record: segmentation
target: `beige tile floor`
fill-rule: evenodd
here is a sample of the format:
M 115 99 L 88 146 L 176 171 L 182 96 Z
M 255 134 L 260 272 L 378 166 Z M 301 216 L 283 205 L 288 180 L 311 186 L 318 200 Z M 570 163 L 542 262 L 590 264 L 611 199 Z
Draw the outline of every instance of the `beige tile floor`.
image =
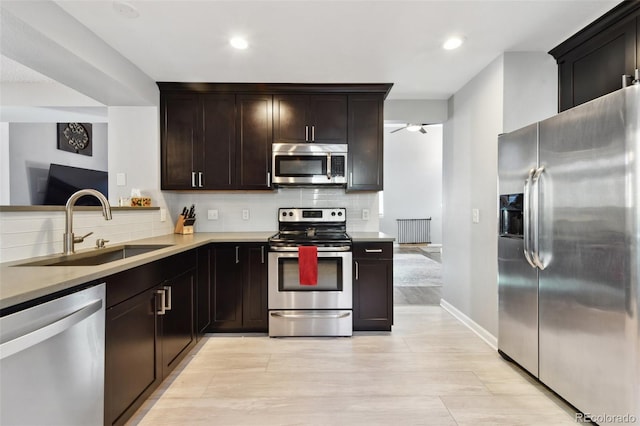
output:
M 520 370 L 504 360 L 479 338 L 439 306 L 395 306 L 395 325 L 392 333 L 357 333 L 351 338 L 272 338 L 262 335 L 233 336 L 217 335 L 204 338 L 174 372 L 130 420 L 129 425 L 527 425 L 575 425 L 574 413 L 570 407 Z

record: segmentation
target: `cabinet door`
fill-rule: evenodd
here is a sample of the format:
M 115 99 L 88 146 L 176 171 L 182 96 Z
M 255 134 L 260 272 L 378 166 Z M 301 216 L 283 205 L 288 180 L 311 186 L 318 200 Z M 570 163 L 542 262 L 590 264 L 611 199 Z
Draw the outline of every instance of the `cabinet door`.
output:
M 157 332 L 156 309 L 156 292 L 158 288 L 153 288 L 116 305 L 106 311 L 106 326 L 105 335 L 106 341 L 105 364 L 105 424 L 110 425 L 123 424 L 137 409 L 159 384 L 163 380 L 159 353 L 156 349 Z
M 203 112 L 203 124 L 204 164 L 203 185 L 204 189 L 232 189 L 235 184 L 235 170 L 236 165 L 235 158 L 236 137 L 235 116 L 235 94 L 206 94 L 202 96 Z
M 210 261 L 212 285 L 211 292 L 211 306 L 212 312 L 211 325 L 211 329 L 216 330 L 242 330 L 242 270 L 240 267 L 240 247 L 237 245 L 215 245 L 210 250 Z
M 163 378 L 170 372 L 184 356 L 195 342 L 195 338 L 193 330 L 195 270 L 191 269 L 180 275 L 165 282 L 162 286 L 166 293 L 166 298 L 168 307 L 160 317 L 162 321 L 162 352 Z
M 348 125 L 349 133 L 348 147 L 349 151 L 348 156 L 349 162 L 347 191 L 379 191 L 383 189 L 383 97 L 379 95 L 349 95 L 349 121 Z
M 563 111 L 621 88 L 622 84 L 621 78 L 623 74 L 633 75 L 637 64 L 636 56 L 637 52 L 636 41 L 637 36 L 636 19 L 630 19 L 619 23 L 603 31 L 577 47 L 558 59 L 559 71 L 559 110 Z
M 197 94 L 189 93 L 168 93 L 162 95 L 161 124 L 162 189 L 191 189 L 197 186 L 197 173 L 203 171 L 201 160 L 204 156 L 199 128 L 200 119 L 199 114 L 201 108 Z M 196 173 L 195 179 L 193 173 Z
M 393 321 L 393 261 L 384 259 L 354 259 L 353 304 L 353 330 L 371 330 L 390 331 Z
M 271 189 L 271 147 L 273 139 L 272 102 L 272 95 L 237 95 L 236 103 L 237 107 L 237 151 L 236 155 L 237 167 L 236 173 L 237 179 L 235 188 L 252 190 Z
M 347 124 L 348 120 L 347 107 L 347 95 L 313 95 L 309 97 L 309 114 L 308 123 L 312 126 L 309 138 L 310 142 L 323 143 L 347 143 Z
M 274 115 L 273 119 L 274 123 L 274 131 L 273 143 L 303 143 L 310 140 L 310 124 L 307 115 L 308 95 L 275 95 L 273 101 Z
M 202 247 L 198 249 L 198 260 L 197 265 L 198 273 L 198 277 L 196 289 L 196 326 L 195 330 L 197 337 L 205 333 L 210 324 L 211 318 L 210 302 L 211 296 L 210 275 L 212 271 L 210 263 L 209 247 Z
M 242 266 L 243 272 L 243 307 L 242 311 L 243 323 L 244 330 L 267 332 L 268 330 L 268 313 L 267 262 L 267 249 L 266 245 L 250 245 L 243 247 L 244 253 Z

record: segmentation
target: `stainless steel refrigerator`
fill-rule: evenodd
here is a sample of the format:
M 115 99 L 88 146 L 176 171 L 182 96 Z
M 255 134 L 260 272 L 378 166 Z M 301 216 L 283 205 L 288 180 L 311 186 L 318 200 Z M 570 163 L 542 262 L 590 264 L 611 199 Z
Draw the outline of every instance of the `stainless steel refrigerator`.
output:
M 498 344 L 500 352 L 517 363 L 598 424 L 640 424 L 640 250 L 640 85 L 634 85 L 566 111 L 553 117 L 499 137 L 499 191 L 500 197 L 499 240 L 499 335 Z

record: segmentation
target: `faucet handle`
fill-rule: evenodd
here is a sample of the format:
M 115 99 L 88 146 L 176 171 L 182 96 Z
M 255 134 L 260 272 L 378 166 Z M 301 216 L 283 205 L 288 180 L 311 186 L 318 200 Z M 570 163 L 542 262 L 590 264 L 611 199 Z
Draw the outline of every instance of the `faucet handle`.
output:
M 89 232 L 89 233 L 83 236 L 79 237 L 74 237 L 74 243 L 82 243 L 86 237 L 87 237 L 93 234 L 93 232 Z
M 105 247 L 105 243 L 109 242 L 109 240 L 104 239 L 100 238 L 96 240 L 96 248 L 103 248 Z

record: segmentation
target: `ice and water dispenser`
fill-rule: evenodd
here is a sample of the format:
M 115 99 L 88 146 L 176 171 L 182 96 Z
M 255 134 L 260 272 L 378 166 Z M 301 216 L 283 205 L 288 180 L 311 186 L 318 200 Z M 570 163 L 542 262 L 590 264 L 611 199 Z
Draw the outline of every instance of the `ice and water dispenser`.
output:
M 518 193 L 516 194 L 510 194 L 500 195 L 500 223 L 499 232 L 501 237 L 509 237 L 522 238 L 524 229 L 523 218 L 523 193 Z

